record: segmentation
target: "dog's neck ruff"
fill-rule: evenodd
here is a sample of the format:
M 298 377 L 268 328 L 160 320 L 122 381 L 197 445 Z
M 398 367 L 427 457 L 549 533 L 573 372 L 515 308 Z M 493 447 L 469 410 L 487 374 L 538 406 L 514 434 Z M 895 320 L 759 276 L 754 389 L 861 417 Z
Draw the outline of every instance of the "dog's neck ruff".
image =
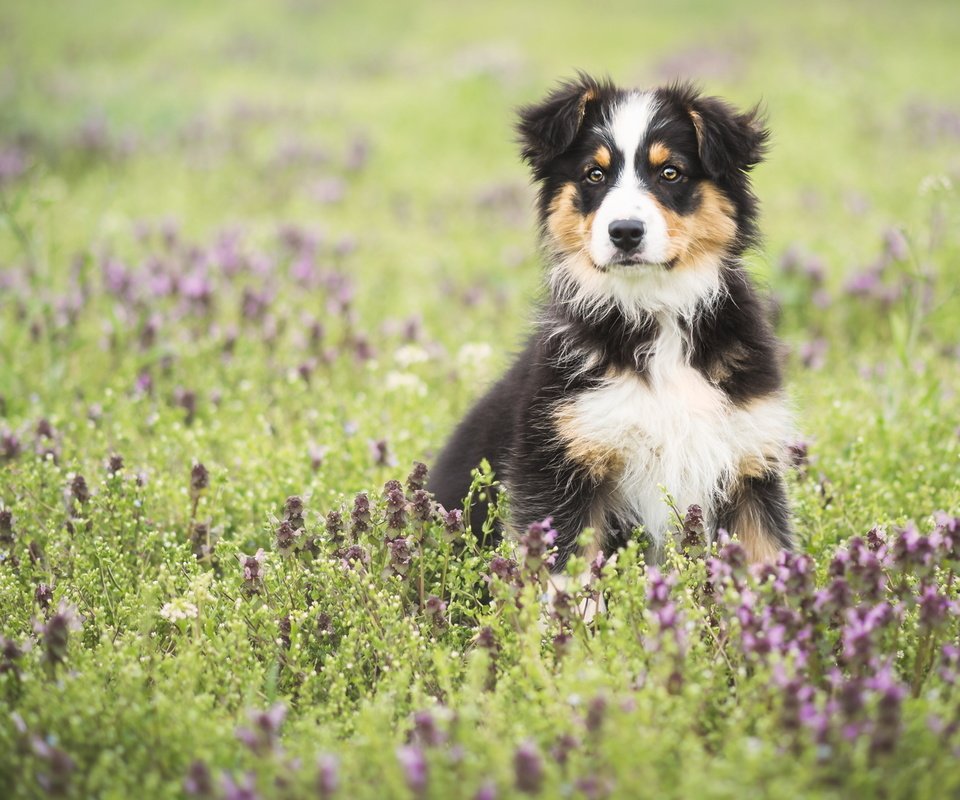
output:
M 674 270 L 658 265 L 646 265 L 597 269 L 584 254 L 557 257 L 549 271 L 548 280 L 553 303 L 566 316 L 586 322 L 602 318 L 614 307 L 627 322 L 637 327 L 647 326 L 651 318 L 658 319 L 670 318 L 691 325 L 701 316 L 715 309 L 724 295 L 724 286 L 721 276 L 721 265 L 715 257 Z

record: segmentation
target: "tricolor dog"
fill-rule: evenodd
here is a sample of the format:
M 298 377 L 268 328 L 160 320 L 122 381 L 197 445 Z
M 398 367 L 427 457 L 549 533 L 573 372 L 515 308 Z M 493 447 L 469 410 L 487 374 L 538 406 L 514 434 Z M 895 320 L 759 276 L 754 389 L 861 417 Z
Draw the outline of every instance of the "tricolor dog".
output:
M 757 204 L 748 173 L 762 159 L 768 134 L 756 110 L 742 112 L 685 84 L 650 90 L 627 90 L 583 76 L 561 86 L 540 103 L 522 108 L 518 125 L 522 151 L 540 191 L 538 205 L 549 292 L 531 337 L 507 373 L 480 399 L 456 429 L 435 463 L 431 489 L 446 508 L 460 507 L 470 485 L 470 470 L 486 457 L 509 496 L 508 528 L 517 530 L 550 516 L 557 531 L 556 571 L 562 569 L 586 527 L 596 532 L 584 555 L 614 551 L 641 525 L 651 542 L 653 560 L 673 527 L 668 495 L 680 509 L 700 504 L 709 533 L 722 528 L 738 536 L 752 563 L 770 560 L 793 543 L 783 474 L 793 422 L 783 393 L 779 348 L 765 308 L 740 260 L 745 250 L 757 241 Z M 478 532 L 487 510 L 479 501 L 470 509 L 473 528 Z

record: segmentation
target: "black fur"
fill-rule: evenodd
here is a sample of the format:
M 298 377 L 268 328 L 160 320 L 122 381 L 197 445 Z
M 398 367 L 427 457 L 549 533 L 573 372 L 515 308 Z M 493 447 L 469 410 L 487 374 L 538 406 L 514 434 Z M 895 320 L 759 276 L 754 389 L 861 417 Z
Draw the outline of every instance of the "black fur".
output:
M 630 372 L 645 379 L 650 348 L 660 330 L 660 322 L 648 313 L 625 315 L 616 303 L 585 313 L 575 311 L 562 294 L 551 296 L 542 307 L 537 327 L 510 369 L 473 407 L 454 432 L 433 467 L 431 487 L 438 501 L 448 508 L 459 507 L 470 484 L 470 470 L 486 457 L 510 492 L 510 525 L 517 530 L 551 515 L 558 534 L 558 569 L 567 561 L 584 526 L 598 523 L 589 514 L 609 486 L 588 468 L 569 459 L 554 427 L 553 411 L 560 402 L 597 387 L 606 374 Z M 762 157 L 767 135 L 755 110 L 741 115 L 723 101 L 702 97 L 689 86 L 677 85 L 657 91 L 658 115 L 657 140 L 666 139 L 683 167 L 684 181 L 654 188 L 661 206 L 680 214 L 697 213 L 703 181 L 713 183 L 733 205 L 737 234 L 718 260 L 722 299 L 684 321 L 688 363 L 740 406 L 781 389 L 779 349 L 761 303 L 737 258 L 756 239 L 756 200 L 749 186 L 748 172 Z M 606 113 L 626 92 L 582 74 L 577 81 L 563 84 L 539 104 L 522 108 L 518 125 L 522 152 L 540 186 L 539 214 L 545 231 L 552 200 L 563 185 L 577 184 L 576 212 L 587 216 L 602 200 L 602 191 L 582 183 L 581 174 L 604 137 L 598 129 Z M 782 479 L 774 470 L 768 477 L 741 479 L 718 512 L 718 520 L 732 525 L 748 505 L 777 531 L 777 546 L 790 547 L 789 519 Z M 605 549 L 616 546 L 641 520 L 603 519 Z M 486 504 L 474 503 L 469 521 L 477 533 L 486 515 Z M 647 185 L 654 185 L 656 177 L 645 160 L 636 168 Z M 548 249 L 548 260 L 562 256 Z M 611 173 L 623 167 L 611 162 Z

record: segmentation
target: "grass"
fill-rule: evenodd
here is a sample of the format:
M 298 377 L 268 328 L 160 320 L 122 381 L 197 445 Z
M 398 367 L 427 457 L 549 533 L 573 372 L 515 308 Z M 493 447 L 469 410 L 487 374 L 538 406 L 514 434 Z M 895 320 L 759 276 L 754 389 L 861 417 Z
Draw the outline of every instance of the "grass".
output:
M 960 13 L 950 3 L 871 3 L 741 4 L 733 10 L 693 1 L 639 11 L 635 3 L 523 5 L 503 3 L 57 3 L 0 5 L 0 668 L 0 792 L 5 796 L 111 797 L 204 795 L 238 797 L 249 780 L 261 796 L 330 796 L 334 771 L 341 796 L 577 796 L 941 797 L 957 791 L 958 702 L 949 648 L 959 636 L 949 525 L 932 515 L 960 513 L 960 450 L 958 118 L 954 79 Z M 542 571 L 518 558 L 519 579 L 490 577 L 491 554 L 411 511 L 382 487 L 431 457 L 475 395 L 502 370 L 527 327 L 540 282 L 530 187 L 512 141 L 512 110 L 578 67 L 640 85 L 689 76 L 743 106 L 763 99 L 774 135 L 770 159 L 755 172 L 766 240 L 749 265 L 780 302 L 780 333 L 789 347 L 790 390 L 809 457 L 789 486 L 799 534 L 816 581 L 790 592 L 736 571 L 736 546 L 718 552 L 709 581 L 705 560 L 680 547 L 663 570 L 679 623 L 657 605 L 657 580 L 629 547 L 598 579 L 611 608 L 593 630 L 536 599 Z M 801 615 L 811 643 L 758 653 L 755 638 L 776 637 L 776 620 L 748 621 L 744 606 Z M 879 589 L 837 555 L 877 525 L 886 532 Z M 275 538 L 291 494 L 307 503 L 294 555 L 283 555 Z M 869 630 L 866 661 L 851 651 L 855 611 L 886 604 L 896 612 Z M 835 609 L 822 599 L 840 569 L 853 593 Z M 357 492 L 372 502 L 369 531 L 350 521 Z M 914 525 L 933 550 L 911 562 Z M 362 569 L 343 566 L 350 544 L 370 558 Z M 928 589 L 949 603 L 942 619 L 934 612 Z M 793 581 L 807 569 L 803 560 L 783 566 Z M 794 700 L 806 709 L 802 724 L 790 720 Z M 844 711 L 841 686 L 862 705 Z M 407 556 L 383 539 L 409 539 Z

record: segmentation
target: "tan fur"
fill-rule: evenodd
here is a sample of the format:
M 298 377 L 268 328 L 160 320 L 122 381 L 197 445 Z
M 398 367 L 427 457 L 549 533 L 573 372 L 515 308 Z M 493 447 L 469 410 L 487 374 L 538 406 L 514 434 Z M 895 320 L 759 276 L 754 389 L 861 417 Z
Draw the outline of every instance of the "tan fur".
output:
M 592 480 L 599 482 L 617 473 L 623 466 L 622 454 L 615 447 L 591 441 L 580 428 L 578 422 L 579 418 L 572 404 L 563 404 L 554 412 L 554 421 L 558 437 L 565 445 L 567 457 L 572 461 L 582 466 Z M 599 526 L 593 526 L 599 531 Z
M 658 167 L 667 163 L 672 157 L 672 153 L 666 145 L 662 142 L 657 141 L 651 144 L 648 155 L 648 159 L 651 166 Z
M 594 154 L 594 160 L 597 165 L 605 170 L 609 168 L 611 163 L 611 154 L 609 149 L 605 145 L 601 145 Z
M 749 563 L 773 563 L 781 550 L 771 532 L 763 528 L 749 505 L 734 521 L 731 532 L 737 536 L 746 553 Z
M 732 242 L 736 233 L 736 224 L 732 204 L 715 185 L 705 181 L 700 188 L 700 205 L 694 213 L 684 216 L 664 207 L 652 197 L 667 223 L 670 242 L 668 257 L 677 268 L 701 263 L 704 257 L 719 257 Z
M 588 245 L 588 240 L 593 214 L 584 216 L 577 210 L 574 202 L 577 191 L 576 186 L 572 183 L 567 183 L 560 190 L 551 202 L 547 217 L 547 228 L 551 236 L 562 250 L 569 252 L 575 252 L 585 249 Z

